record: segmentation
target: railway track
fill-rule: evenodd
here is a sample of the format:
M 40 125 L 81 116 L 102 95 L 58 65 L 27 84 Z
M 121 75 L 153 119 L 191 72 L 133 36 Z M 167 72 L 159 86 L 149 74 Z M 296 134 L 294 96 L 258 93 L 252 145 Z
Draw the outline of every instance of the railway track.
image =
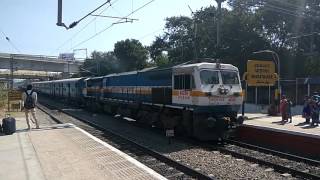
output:
M 276 171 L 283 173 L 288 173 L 296 177 L 302 178 L 313 179 L 320 179 L 320 162 L 315 160 L 309 159 L 302 157 L 273 150 L 257 146 L 252 145 L 237 141 L 231 140 L 226 140 L 227 144 L 222 147 L 218 147 L 218 150 L 223 153 L 231 155 L 238 158 L 244 159 L 248 161 L 269 167 Z M 209 147 L 213 149 L 217 149 L 216 146 L 209 145 Z
M 79 127 L 83 129 L 102 140 L 107 142 L 121 150 L 157 172 L 165 177 L 169 179 L 209 179 L 211 180 L 215 178 L 202 173 L 168 157 L 165 156 L 149 148 L 139 144 L 111 130 L 105 128 L 95 123 L 94 123 L 58 108 L 52 105 L 42 103 L 38 105 L 38 108 L 47 114 L 58 123 L 72 123 Z M 69 121 L 61 120 L 58 116 L 57 118 L 57 113 L 62 114 L 62 113 L 77 120 L 74 121 Z
M 246 160 L 250 162 L 258 164 L 280 173 L 290 174 L 297 178 L 314 179 L 320 179 L 319 172 L 320 174 L 320 166 L 318 161 L 280 152 L 240 142 L 231 140 L 226 141 L 228 144 L 224 146 L 220 146 L 204 144 L 194 143 L 210 151 L 219 151 L 224 154 L 228 154 L 233 156 L 237 158 Z M 167 157 L 158 153 L 155 155 L 150 155 L 154 157 L 159 156 L 160 162 L 157 164 L 165 163 L 166 160 L 161 160 L 161 157 Z M 174 165 L 167 169 L 172 169 L 172 167 L 179 170 L 184 171 L 185 166 L 179 163 L 175 166 L 182 166 L 177 169 Z M 91 122 L 86 122 L 89 124 L 99 129 L 99 125 L 95 124 Z M 64 112 L 69 115 L 77 118 L 73 112 Z M 132 153 L 130 151 L 126 152 L 126 149 L 120 149 L 131 155 L 136 156 Z M 214 178 L 203 174 L 201 175 L 205 175 L 205 178 Z M 199 178 L 195 175 L 188 175 L 200 179 L 204 178 Z M 108 138 L 115 137 L 111 133 Z M 190 144 L 195 141 L 185 141 Z M 68 108 L 71 106 L 66 106 L 63 108 Z M 52 108 L 57 109 L 56 106 Z M 142 161 L 143 163 L 148 164 L 146 161 L 146 163 Z M 175 174 L 178 175 L 179 171 Z M 102 127 L 101 131 L 104 131 Z M 127 144 L 125 143 L 120 143 L 121 144 Z M 155 166 L 152 165 L 148 167 Z M 184 138 L 181 139 L 184 141 Z M 187 167 L 191 169 L 193 168 Z M 170 178 L 170 176 L 167 177 Z

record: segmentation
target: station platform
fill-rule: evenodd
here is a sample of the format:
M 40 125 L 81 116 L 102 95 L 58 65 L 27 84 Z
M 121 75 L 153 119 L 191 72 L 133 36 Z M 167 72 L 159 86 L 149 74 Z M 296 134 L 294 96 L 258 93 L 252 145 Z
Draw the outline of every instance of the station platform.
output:
M 278 131 L 286 132 L 290 134 L 294 134 L 308 136 L 318 138 L 320 139 L 320 126 L 311 126 L 310 124 L 306 124 L 304 118 L 300 115 L 296 115 L 292 117 L 292 123 L 282 123 L 281 121 L 281 117 L 279 116 L 273 117 L 275 116 L 269 116 L 265 114 L 251 113 L 253 114 L 246 114 L 247 118 L 249 119 L 244 121 L 244 125 L 249 126 L 256 126 L 267 129 L 270 128 L 274 130 L 275 131 L 280 130 Z
M 292 123 L 283 123 L 281 120 L 281 116 L 269 116 L 265 114 L 259 113 L 248 113 L 244 115 L 248 117 L 248 118 L 241 127 L 237 129 L 236 135 L 239 140 L 245 141 L 251 143 L 262 145 L 269 147 L 275 148 L 282 151 L 291 152 L 296 154 L 303 155 L 313 158 L 320 159 L 320 126 L 312 126 L 309 124 L 305 123 L 305 119 L 300 115 L 296 115 L 292 117 Z
M 0 135 L 0 179 L 13 180 L 57 180 L 64 179 L 68 180 L 73 179 L 137 179 L 141 180 L 158 179 L 165 179 L 165 178 L 136 160 L 108 144 L 100 140 L 83 130 L 71 124 L 49 125 L 40 125 L 40 129 L 27 130 L 25 119 L 17 117 L 16 120 L 17 128 L 17 132 L 11 135 Z

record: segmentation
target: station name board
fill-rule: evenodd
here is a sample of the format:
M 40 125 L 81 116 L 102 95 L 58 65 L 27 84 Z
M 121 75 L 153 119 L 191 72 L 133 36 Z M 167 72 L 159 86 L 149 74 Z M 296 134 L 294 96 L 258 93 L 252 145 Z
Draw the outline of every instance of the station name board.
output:
M 247 65 L 247 71 L 244 75 L 244 78 L 249 86 L 273 86 L 277 80 L 278 78 L 277 74 L 275 72 L 275 66 L 274 62 L 270 61 L 249 60 L 248 60 Z

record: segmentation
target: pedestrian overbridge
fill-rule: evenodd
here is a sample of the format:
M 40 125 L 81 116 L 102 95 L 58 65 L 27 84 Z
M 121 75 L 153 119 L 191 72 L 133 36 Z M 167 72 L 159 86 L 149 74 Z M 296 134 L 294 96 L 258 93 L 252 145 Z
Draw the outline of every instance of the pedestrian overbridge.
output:
M 22 70 L 38 71 L 51 72 L 73 73 L 75 73 L 79 72 L 79 68 L 81 64 L 82 66 L 83 61 L 76 60 L 70 61 L 63 60 L 53 56 L 32 55 L 20 54 L 16 54 L 0 53 L 0 68 L 3 69 L 12 69 L 13 71 Z
M 63 74 L 60 72 L 54 72 L 36 71 L 19 70 L 17 71 L 13 71 L 12 77 L 14 78 L 12 79 L 40 79 L 44 80 L 53 79 L 61 79 Z M 11 78 L 11 74 L 10 70 L 0 70 L 0 78 L 4 78 L 9 79 Z

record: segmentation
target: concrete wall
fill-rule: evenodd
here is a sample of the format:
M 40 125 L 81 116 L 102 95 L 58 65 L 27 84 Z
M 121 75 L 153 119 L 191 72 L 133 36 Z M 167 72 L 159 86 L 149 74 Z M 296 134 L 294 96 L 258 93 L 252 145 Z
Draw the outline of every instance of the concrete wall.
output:
M 269 105 L 258 105 L 246 103 L 245 106 L 245 113 L 263 113 L 267 114 Z M 291 110 L 292 111 L 292 115 L 300 115 L 302 114 L 303 106 L 301 105 L 295 105 L 297 106 L 293 106 Z M 241 109 L 240 107 L 239 113 L 241 113 Z

